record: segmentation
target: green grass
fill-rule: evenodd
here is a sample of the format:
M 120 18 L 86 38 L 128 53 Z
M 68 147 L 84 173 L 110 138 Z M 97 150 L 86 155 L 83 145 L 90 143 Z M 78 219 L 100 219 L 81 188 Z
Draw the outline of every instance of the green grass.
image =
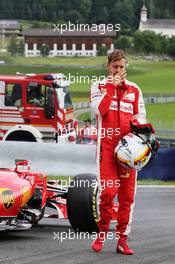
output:
M 169 103 L 165 104 L 152 104 L 146 105 L 147 116 L 148 122 L 152 123 L 153 124 L 155 128 L 167 129 L 171 129 L 175 130 L 175 103 Z M 90 118 L 90 112 L 86 112 L 79 115 L 78 119 L 80 120 L 84 120 L 88 118 Z
M 87 113 L 83 113 L 79 115 L 78 119 L 83 121 L 84 120 L 85 120 L 91 117 L 91 116 L 90 112 L 85 112 Z
M 157 128 L 171 129 L 175 130 L 175 103 L 167 103 L 165 104 L 156 104 L 146 105 L 147 113 L 148 120 Z
M 100 66 L 104 65 L 105 62 L 106 64 L 106 57 L 102 56 L 94 57 L 55 57 L 51 58 L 45 57 L 30 57 L 26 58 L 21 56 L 16 56 L 18 57 L 14 58 L 14 62 L 18 64 L 33 64 L 52 65 L 50 66 L 56 65 L 54 66 L 61 65 L 76 65 L 93 66 Z
M 175 93 L 175 84 L 174 86 L 175 80 L 175 70 L 174 72 L 175 66 L 175 62 L 146 62 L 142 63 L 142 62 L 136 64 L 140 72 L 137 73 L 130 77 L 133 79 L 131 80 L 137 83 L 141 88 L 144 94 L 154 94 L 161 93 L 159 94 L 168 93 Z M 131 69 L 135 67 L 136 67 L 136 65 L 132 64 Z M 144 70 L 141 72 L 142 68 Z
M 106 70 L 102 65 L 104 62 L 105 57 L 89 58 L 49 58 L 50 62 L 50 66 L 46 66 L 30 65 L 31 64 L 39 63 L 44 64 L 48 62 L 48 58 L 29 58 L 17 57 L 11 61 L 14 63 L 21 64 L 25 63 L 27 66 L 19 66 L 15 65 L 1 66 L 0 73 L 13 74 L 19 71 L 26 73 L 31 72 L 62 72 L 66 74 L 66 76 L 74 75 L 79 82 L 81 76 L 97 76 L 97 77 L 106 75 Z M 127 78 L 131 81 L 136 82 L 141 88 L 144 94 L 156 94 L 175 93 L 175 73 L 174 75 L 175 62 L 158 62 L 136 61 L 129 65 Z M 76 82 L 77 83 L 72 84 L 71 89 L 74 92 L 80 92 L 80 97 L 77 93 L 77 98 L 86 98 L 91 85 L 91 79 L 88 83 L 86 80 L 84 84 L 83 80 L 80 84 Z M 85 68 L 80 64 L 94 66 L 101 65 L 93 68 Z M 74 67 L 70 66 L 74 63 Z M 73 80 L 72 76 L 70 80 Z

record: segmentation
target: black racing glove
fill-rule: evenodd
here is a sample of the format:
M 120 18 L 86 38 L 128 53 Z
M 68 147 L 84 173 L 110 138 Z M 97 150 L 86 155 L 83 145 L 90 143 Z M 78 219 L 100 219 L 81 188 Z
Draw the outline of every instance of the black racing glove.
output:
M 160 145 L 159 141 L 155 138 L 155 131 L 152 125 L 152 124 L 149 123 L 145 124 L 131 123 L 131 132 L 141 137 L 143 134 L 146 138 L 145 143 L 149 146 L 154 156 L 160 146 Z
M 148 123 L 146 124 L 137 124 L 131 123 L 131 131 L 137 134 L 145 134 L 143 135 L 155 133 L 155 131 L 152 125 Z

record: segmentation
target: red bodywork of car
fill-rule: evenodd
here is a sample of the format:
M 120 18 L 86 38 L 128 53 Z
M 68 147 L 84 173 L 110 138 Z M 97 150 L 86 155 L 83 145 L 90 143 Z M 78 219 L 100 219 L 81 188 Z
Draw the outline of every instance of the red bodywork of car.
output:
M 39 213 L 43 211 L 47 203 L 56 209 L 57 209 L 57 214 L 50 214 L 46 217 L 61 218 L 67 218 L 66 199 L 59 196 L 60 194 L 59 189 L 56 187 L 55 182 L 52 184 L 47 183 L 46 175 L 36 172 L 31 172 L 27 161 L 22 161 L 17 163 L 15 169 L 7 169 L 1 168 L 0 171 L 0 227 L 2 227 L 2 220 L 13 219 L 18 219 L 20 214 L 25 214 L 34 216 L 34 212 L 32 212 L 33 209 L 30 201 L 34 195 L 35 195 L 36 190 L 39 190 L 41 198 L 38 209 Z M 26 170 L 20 169 L 22 165 Z M 28 206 L 29 201 L 31 206 Z M 42 216 L 39 220 L 44 216 Z M 36 217 L 35 220 L 36 223 Z
M 20 211 L 32 196 L 35 190 L 35 182 L 32 178 L 27 180 L 23 177 L 19 177 L 17 173 L 9 170 L 4 171 L 2 168 L 0 171 L 0 187 L 1 185 L 0 192 L 0 207 L 1 217 L 7 216 L 10 217 L 17 217 Z

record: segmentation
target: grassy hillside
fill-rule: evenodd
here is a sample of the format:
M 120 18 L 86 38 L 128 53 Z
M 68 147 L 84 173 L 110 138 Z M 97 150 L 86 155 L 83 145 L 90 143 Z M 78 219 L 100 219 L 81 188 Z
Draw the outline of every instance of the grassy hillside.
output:
M 54 65 L 79 65 L 92 66 L 96 66 L 103 65 L 106 61 L 106 57 L 102 56 L 94 57 L 52 57 L 54 58 L 48 57 L 30 57 L 26 58 L 21 56 L 17 56 L 14 60 L 13 58 L 13 62 L 20 64 L 44 64 L 53 66 Z
M 76 92 L 75 97 L 79 98 L 80 96 L 81 101 L 86 99 L 91 83 L 91 77 L 93 80 L 98 79 L 106 74 L 106 69 L 102 64 L 105 62 L 104 57 L 98 57 L 96 58 L 62 58 L 58 59 L 59 62 L 57 67 L 55 63 L 51 64 L 53 65 L 43 66 L 35 65 L 36 61 L 37 63 L 41 62 L 46 63 L 48 59 L 34 58 L 16 58 L 16 60 L 12 62 L 20 63 L 20 60 L 24 60 L 26 65 L 24 66 L 11 65 L 5 66 L 1 65 L 0 70 L 0 74 L 13 74 L 18 71 L 26 73 L 33 72 L 61 72 L 65 73 L 68 78 L 69 76 L 71 81 L 74 81 L 73 75 L 75 77 L 75 83 L 72 84 L 71 87 L 72 92 Z M 128 70 L 128 74 L 127 78 L 131 81 L 136 82 L 141 88 L 144 94 L 154 94 L 171 93 L 175 93 L 175 73 L 174 75 L 175 62 L 158 62 L 136 61 L 129 64 Z M 50 58 L 49 60 L 56 62 L 58 58 L 53 58 L 53 60 Z M 93 67 L 89 68 L 84 68 L 89 65 Z M 84 77 L 80 76 L 86 76 L 84 83 Z M 84 65 L 77 65 L 82 63 Z M 73 63 L 74 61 L 74 65 L 70 65 Z
M 175 130 L 175 103 L 168 103 L 166 104 L 156 104 L 146 105 L 147 115 L 149 121 L 153 123 L 156 128 L 160 128 L 171 129 Z

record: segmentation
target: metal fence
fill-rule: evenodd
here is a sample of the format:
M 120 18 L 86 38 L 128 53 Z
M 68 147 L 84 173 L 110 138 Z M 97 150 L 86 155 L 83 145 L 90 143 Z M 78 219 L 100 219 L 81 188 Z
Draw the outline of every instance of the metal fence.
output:
M 144 97 L 144 100 L 145 104 L 151 104 L 166 103 L 171 103 L 175 102 L 175 95 L 171 96 L 163 96 L 157 97 L 159 96 L 154 96 Z
M 156 119 L 152 120 L 149 120 L 150 123 L 153 123 L 155 128 L 156 128 L 156 133 L 158 137 L 164 137 L 171 138 L 175 138 L 175 121 L 173 122 L 158 120 L 154 120 Z M 154 104 L 163 103 L 161 104 L 168 103 L 174 103 L 175 101 L 175 94 L 166 94 L 166 96 L 161 95 L 163 94 L 157 94 L 159 95 L 154 96 L 156 95 L 145 96 L 144 98 L 145 104 Z M 90 106 L 89 102 L 79 102 L 74 104 L 74 108 L 77 110 L 84 109 L 86 113 L 87 112 L 90 111 Z M 166 141 L 165 143 L 165 140 L 163 144 L 170 146 L 172 145 L 172 142 Z M 91 111 L 91 119 L 95 121 L 95 117 L 93 113 Z
M 144 100 L 145 104 L 150 104 L 167 103 L 174 103 L 175 101 L 175 96 L 174 94 L 170 95 L 172 94 L 164 96 L 163 95 L 149 96 L 144 96 Z M 73 104 L 75 109 L 80 109 L 89 108 L 90 106 L 89 102 L 78 102 Z
M 165 148 L 175 147 L 175 138 L 161 138 L 159 137 L 157 138 L 160 143 L 161 147 L 167 147 Z

